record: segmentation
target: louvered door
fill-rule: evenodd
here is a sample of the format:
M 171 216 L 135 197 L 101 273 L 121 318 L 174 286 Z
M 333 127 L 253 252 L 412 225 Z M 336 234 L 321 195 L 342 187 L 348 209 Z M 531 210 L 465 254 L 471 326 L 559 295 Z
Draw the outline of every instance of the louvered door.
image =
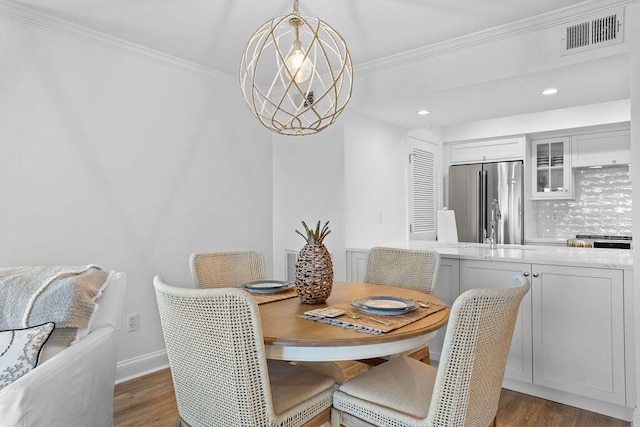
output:
M 410 165 L 409 170 L 409 230 L 411 239 L 435 240 L 436 234 L 436 213 L 438 197 L 437 191 L 436 156 L 436 150 L 430 150 L 430 144 L 425 144 L 419 147 L 413 144 L 409 158 Z

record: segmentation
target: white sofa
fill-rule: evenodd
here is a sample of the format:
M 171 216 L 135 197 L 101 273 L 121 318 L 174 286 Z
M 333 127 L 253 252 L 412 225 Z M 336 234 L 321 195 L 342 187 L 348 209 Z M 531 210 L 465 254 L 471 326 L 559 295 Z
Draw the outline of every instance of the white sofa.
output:
M 96 300 L 97 307 L 86 330 L 79 334 L 75 342 L 70 346 L 48 355 L 42 354 L 38 366 L 0 391 L 0 425 L 10 427 L 16 426 L 25 427 L 89 426 L 94 427 L 113 425 L 113 398 L 119 333 L 122 322 L 124 299 L 126 287 L 126 274 L 117 272 L 110 272 L 102 293 Z

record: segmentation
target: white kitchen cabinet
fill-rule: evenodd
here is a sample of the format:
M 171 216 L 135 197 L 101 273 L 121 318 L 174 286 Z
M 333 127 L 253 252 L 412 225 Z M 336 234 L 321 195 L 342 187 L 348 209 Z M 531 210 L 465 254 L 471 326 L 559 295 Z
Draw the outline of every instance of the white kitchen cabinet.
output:
M 346 264 L 347 270 L 347 281 L 354 282 L 364 282 L 364 277 L 366 264 L 366 260 L 368 251 L 364 250 L 347 250 L 346 252 L 347 260 Z
M 525 136 L 515 137 L 485 140 L 451 143 L 449 147 L 450 160 L 451 164 L 461 164 L 491 162 L 510 160 L 523 160 L 525 153 Z
M 496 262 L 492 261 L 460 260 L 460 293 L 476 288 L 486 288 L 507 287 L 514 276 L 522 274 L 530 277 L 531 265 L 526 263 Z M 505 373 L 505 377 L 530 383 L 532 379 L 532 357 L 531 292 L 527 292 L 521 304 L 508 356 Z
M 505 286 L 510 278 L 521 273 L 527 275 L 531 282 L 531 290 L 522 302 L 509 354 L 505 373 L 506 387 L 551 398 L 544 390 L 552 390 L 566 392 L 598 401 L 624 406 L 628 392 L 626 381 L 624 285 L 623 271 L 619 270 L 489 261 L 460 260 L 460 294 L 468 289 Z M 573 398 L 571 402 L 585 408 L 603 410 Z M 537 390 L 526 384 L 543 387 Z
M 584 167 L 606 165 L 629 164 L 631 161 L 631 147 L 630 130 L 611 131 L 578 135 L 571 136 L 572 167 Z
M 531 282 L 531 289 L 521 305 L 507 362 L 503 387 L 511 390 L 570 405 L 627 421 L 632 419 L 637 400 L 635 364 L 636 359 L 634 342 L 639 334 L 633 330 L 634 307 L 631 257 L 604 250 L 589 263 L 575 249 L 523 247 L 516 249 L 499 248 L 493 251 L 479 244 L 440 245 L 434 242 L 428 245 L 421 242 L 420 249 L 437 251 L 441 253 L 441 266 L 436 296 L 451 306 L 459 294 L 469 289 L 506 286 L 516 274 L 526 274 Z M 439 361 L 446 329 L 444 326 L 429 344 L 432 361 Z M 357 272 L 357 263 L 365 261 L 366 251 L 360 249 L 360 254 L 351 254 L 354 263 L 350 268 Z
M 459 260 L 451 258 L 441 258 L 440 270 L 439 272 L 435 295 L 447 305 L 451 306 L 456 298 L 459 294 L 460 275 Z M 440 357 L 443 345 L 444 338 L 446 331 L 446 326 L 442 326 L 436 336 L 429 343 L 429 349 L 431 360 L 440 360 Z
M 571 148 L 570 137 L 565 136 L 551 138 L 537 139 L 531 140 L 531 154 L 529 163 L 532 175 L 531 199 L 535 200 L 562 199 L 569 199 L 574 198 L 573 191 L 573 175 L 571 167 Z
M 625 368 L 623 275 L 621 270 L 538 265 L 532 266 L 533 334 L 533 384 L 621 405 L 625 405 Z

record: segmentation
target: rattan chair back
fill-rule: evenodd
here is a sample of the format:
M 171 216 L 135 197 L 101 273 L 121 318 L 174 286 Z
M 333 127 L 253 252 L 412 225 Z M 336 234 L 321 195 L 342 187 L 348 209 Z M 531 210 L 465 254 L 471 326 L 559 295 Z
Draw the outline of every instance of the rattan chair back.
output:
M 244 290 L 232 288 L 208 289 L 179 288 L 167 285 L 156 275 L 154 283 L 163 333 L 173 380 L 179 415 L 179 425 L 194 426 L 271 426 L 292 427 L 302 425 L 330 407 L 333 388 L 333 379 L 304 371 L 299 377 L 294 374 L 302 369 L 284 362 L 274 361 L 273 370 L 285 374 L 271 378 L 266 359 L 258 306 L 254 299 Z M 283 396 L 277 392 L 298 393 L 298 401 L 288 406 L 287 401 L 294 400 L 289 396 Z M 319 385 L 313 389 L 316 378 Z M 281 411 L 276 413 L 279 406 Z
M 518 276 L 513 279 L 510 288 L 472 289 L 461 294 L 453 304 L 446 332 L 442 354 L 438 369 L 427 421 L 428 426 L 487 426 L 491 424 L 497 412 L 508 352 L 510 347 L 520 304 L 530 287 L 529 281 L 524 276 Z
M 212 252 L 193 253 L 190 257 L 190 265 L 193 278 L 199 288 L 208 288 L 237 287 L 245 283 L 266 278 L 265 258 L 261 252 L 246 250 L 248 251 Z
M 334 394 L 332 427 L 342 425 L 350 427 L 369 425 L 390 427 L 411 426 L 440 427 L 486 427 L 494 424 L 505 371 L 506 361 L 521 301 L 530 288 L 529 281 L 522 275 L 512 280 L 511 287 L 491 289 L 473 289 L 465 292 L 457 298 L 452 307 L 439 366 L 435 368 L 406 357 L 395 358 L 347 381 Z
M 434 251 L 427 251 L 380 247 L 372 247 L 368 253 L 365 270 L 364 282 L 369 283 L 395 286 L 408 288 L 425 293 L 434 294 L 436 289 L 441 259 L 439 254 Z

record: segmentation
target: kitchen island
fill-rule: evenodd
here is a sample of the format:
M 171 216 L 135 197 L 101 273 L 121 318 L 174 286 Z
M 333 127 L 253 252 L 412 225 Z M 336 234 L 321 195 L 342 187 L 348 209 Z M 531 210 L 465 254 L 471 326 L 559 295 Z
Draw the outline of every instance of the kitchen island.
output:
M 633 262 L 631 250 L 582 248 L 518 245 L 500 245 L 495 249 L 490 249 L 489 245 L 472 243 L 442 243 L 423 241 L 414 241 L 401 244 L 388 244 L 384 246 L 438 251 L 442 258 L 436 296 L 451 305 L 460 293 L 469 289 L 505 286 L 514 275 L 522 274 L 531 280 L 531 290 L 521 305 L 507 364 L 503 387 L 630 421 L 636 401 L 634 365 L 633 307 L 631 299 Z M 347 249 L 347 280 L 363 281 L 367 249 Z M 430 344 L 431 358 L 438 360 L 444 335 L 442 331 Z

